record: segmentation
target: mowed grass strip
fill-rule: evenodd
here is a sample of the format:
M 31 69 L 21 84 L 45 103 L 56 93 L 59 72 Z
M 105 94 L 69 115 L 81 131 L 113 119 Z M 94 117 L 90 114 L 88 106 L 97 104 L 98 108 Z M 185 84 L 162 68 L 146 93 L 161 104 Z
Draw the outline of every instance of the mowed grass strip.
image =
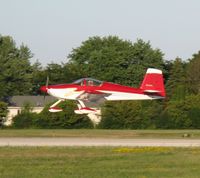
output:
M 140 178 L 199 178 L 200 172 L 200 166 L 199 162 L 200 158 L 200 148 L 184 148 L 150 147 L 122 148 L 124 147 L 115 148 L 99 147 L 83 147 L 85 148 L 77 147 L 0 147 L 0 177 L 3 178 L 48 178 L 67 178 L 65 177 L 74 178 L 101 178 L 105 177 L 114 178 L 133 178 L 131 177 Z
M 97 138 L 200 138 L 200 130 L 113 130 L 93 129 L 1 129 L 0 132 L 0 137 L 78 137 Z

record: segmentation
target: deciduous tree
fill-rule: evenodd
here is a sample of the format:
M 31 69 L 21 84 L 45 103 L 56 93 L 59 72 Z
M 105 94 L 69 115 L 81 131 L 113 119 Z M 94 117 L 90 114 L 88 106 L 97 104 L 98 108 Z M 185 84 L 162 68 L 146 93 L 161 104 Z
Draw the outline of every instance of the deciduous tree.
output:
M 19 48 L 16 45 L 14 41 L 11 37 L 7 36 L 0 36 L 0 86 L 1 84 L 0 93 L 0 99 L 5 99 L 5 97 L 15 95 L 21 95 L 30 93 L 32 85 L 30 81 L 31 77 L 31 67 L 29 59 L 33 56 L 32 55 L 28 47 L 22 44 Z
M 92 37 L 82 43 L 80 47 L 73 49 L 72 53 L 69 55 L 70 63 L 74 64 L 82 73 L 84 76 L 82 77 L 93 77 L 102 80 L 110 81 L 114 82 L 133 86 L 138 85 L 141 81 L 145 72 L 148 67 L 153 67 L 157 68 L 162 69 L 164 64 L 162 52 L 158 49 L 153 49 L 148 41 L 147 43 L 142 40 L 137 40 L 137 42 L 133 43 L 129 41 L 123 40 L 115 36 L 109 36 L 107 37 Z

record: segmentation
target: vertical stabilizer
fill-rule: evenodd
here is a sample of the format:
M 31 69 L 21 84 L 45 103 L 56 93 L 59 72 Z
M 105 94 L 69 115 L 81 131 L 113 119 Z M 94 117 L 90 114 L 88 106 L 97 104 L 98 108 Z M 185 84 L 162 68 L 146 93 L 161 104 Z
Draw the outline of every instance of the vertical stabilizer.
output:
M 163 97 L 167 96 L 166 95 L 165 93 L 164 82 L 162 72 L 161 70 L 152 68 L 148 68 L 142 83 L 140 87 L 140 89 L 141 89 L 145 92 L 150 94 L 154 94 L 159 95 Z

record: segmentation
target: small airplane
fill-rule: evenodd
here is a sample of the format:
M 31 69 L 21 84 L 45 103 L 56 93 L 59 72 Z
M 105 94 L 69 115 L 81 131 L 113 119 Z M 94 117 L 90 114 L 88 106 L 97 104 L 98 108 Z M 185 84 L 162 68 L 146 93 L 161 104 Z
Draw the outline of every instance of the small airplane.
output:
M 102 103 L 106 100 L 114 101 L 121 100 L 145 100 L 164 99 L 166 95 L 164 85 L 163 76 L 161 70 L 152 68 L 148 68 L 145 75 L 140 87 L 139 88 L 135 88 L 109 82 L 100 81 L 95 79 L 89 78 L 83 78 L 76 81 L 70 84 L 66 84 L 48 85 L 48 83 L 40 88 L 41 91 L 58 98 L 57 102 L 50 106 L 49 111 L 52 112 L 59 112 L 63 110 L 56 105 L 65 100 L 74 100 L 78 101 L 78 109 L 75 110 L 75 113 L 80 114 L 94 114 L 98 115 L 100 111 L 95 108 L 86 105 L 89 103 L 98 104 Z

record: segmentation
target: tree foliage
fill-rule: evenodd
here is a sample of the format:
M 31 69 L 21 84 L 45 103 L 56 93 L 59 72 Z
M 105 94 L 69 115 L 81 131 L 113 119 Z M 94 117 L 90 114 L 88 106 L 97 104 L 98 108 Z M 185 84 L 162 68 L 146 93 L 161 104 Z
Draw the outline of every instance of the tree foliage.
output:
M 200 93 L 200 50 L 198 53 L 193 55 L 193 58 L 189 60 L 189 62 L 187 70 L 188 86 L 190 93 L 195 94 L 196 94 Z
M 99 128 L 113 129 L 142 129 L 151 128 L 151 129 L 155 128 L 155 123 L 157 118 L 159 114 L 158 113 L 163 109 L 162 105 L 159 104 L 162 104 L 156 101 L 121 101 L 119 102 L 107 102 L 103 108 L 102 113 L 102 120 L 99 126 Z
M 11 37 L 7 36 L 3 37 L 4 36 L 0 36 L 0 85 L 2 86 L 0 89 L 0 99 L 4 99 L 8 96 L 17 95 L 21 95 L 30 93 L 30 92 L 32 85 L 30 82 L 31 74 L 31 66 L 29 60 L 32 56 L 32 55 L 28 47 L 22 44 L 18 49 L 13 39 Z
M 36 125 L 41 128 L 69 128 L 67 129 L 74 128 L 92 128 L 93 126 L 92 124 L 86 115 L 78 115 L 74 113 L 74 111 L 76 108 L 77 107 L 75 103 L 71 101 L 65 101 L 60 104 L 59 107 L 63 109 L 63 112 L 56 113 L 52 113 L 48 111 L 49 106 L 46 106 L 43 110 L 39 115 Z
M 168 96 L 171 100 L 179 100 L 184 99 L 184 98 L 186 95 L 187 89 L 186 72 L 185 67 L 185 63 L 180 58 L 176 58 L 173 62 L 171 68 L 169 72 L 169 77 L 167 82 L 166 85 Z
M 149 42 L 145 42 L 142 40 L 137 40 L 136 44 L 129 41 L 122 40 L 115 36 L 110 36 L 106 37 L 92 37 L 87 40 L 83 42 L 81 46 L 73 50 L 69 56 L 70 62 L 78 67 L 83 76 L 88 77 L 93 77 L 99 79 L 133 86 L 134 85 L 138 85 L 142 79 L 146 69 L 149 67 L 153 67 L 162 69 L 164 65 L 163 56 L 162 52 L 158 49 L 153 49 Z
M 7 105 L 8 107 L 7 103 L 3 102 L 0 101 L 0 126 L 2 126 L 3 122 L 4 124 L 5 118 L 7 116 L 8 110 Z
M 199 121 L 200 115 L 199 116 L 200 110 L 200 95 L 188 95 L 190 96 L 186 96 L 184 100 L 178 100 L 174 101 L 174 100 L 168 102 L 168 104 L 161 114 L 159 118 L 157 127 L 159 128 L 172 129 L 177 129 L 196 128 L 200 128 L 200 119 Z

